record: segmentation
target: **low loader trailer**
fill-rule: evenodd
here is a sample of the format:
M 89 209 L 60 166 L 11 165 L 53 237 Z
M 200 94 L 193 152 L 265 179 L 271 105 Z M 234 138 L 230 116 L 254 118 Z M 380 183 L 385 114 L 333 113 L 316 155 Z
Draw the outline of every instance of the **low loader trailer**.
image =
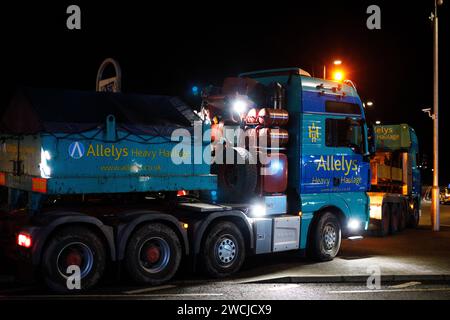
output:
M 318 261 L 328 261 L 338 255 L 342 237 L 362 234 L 369 225 L 369 161 L 367 127 L 361 101 L 352 82 L 337 82 L 314 78 L 298 67 L 247 73 L 225 80 L 221 90 L 204 92 L 201 112 L 195 112 L 178 98 L 171 97 L 105 92 L 90 92 L 23 88 L 17 92 L 0 120 L 0 182 L 1 188 L 0 231 L 1 249 L 10 262 L 29 268 L 30 275 L 41 278 L 53 290 L 67 292 L 76 289 L 86 290 L 96 285 L 108 269 L 122 270 L 137 283 L 157 285 L 173 279 L 183 259 L 214 277 L 224 277 L 239 271 L 246 256 L 284 251 L 301 251 Z M 221 150 L 231 153 L 233 161 L 217 162 Z M 240 134 L 228 134 L 228 129 L 240 129 L 247 142 L 240 144 Z M 267 161 L 252 161 L 264 155 Z M 269 135 L 269 144 L 261 143 Z M 204 158 L 217 160 L 213 164 Z
M 421 180 L 420 169 L 418 164 L 419 152 L 418 140 L 414 129 L 406 124 L 373 126 L 373 145 L 375 150 L 370 159 L 371 171 L 371 188 L 369 193 L 370 201 L 370 229 L 375 231 L 381 236 L 395 233 L 409 227 L 415 228 L 419 224 L 421 200 Z

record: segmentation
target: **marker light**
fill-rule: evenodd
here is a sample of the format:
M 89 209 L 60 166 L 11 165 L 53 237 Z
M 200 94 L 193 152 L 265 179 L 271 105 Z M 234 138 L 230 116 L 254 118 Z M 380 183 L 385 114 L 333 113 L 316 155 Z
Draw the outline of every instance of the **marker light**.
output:
M 267 215 L 266 214 L 266 208 L 265 206 L 260 204 L 256 204 L 251 206 L 251 215 L 255 217 L 259 217 Z
M 246 112 L 248 107 L 248 103 L 245 101 L 240 99 L 233 101 L 233 109 L 236 113 L 241 114 L 245 113 Z
M 43 155 L 46 160 L 51 160 L 51 156 L 49 152 L 50 151 L 45 150 L 41 150 L 42 153 L 43 151 Z
M 31 181 L 31 188 L 33 192 L 46 193 L 47 193 L 47 179 L 43 178 L 32 178 Z
M 26 248 L 30 248 L 32 244 L 31 238 L 28 234 L 20 233 L 17 238 L 17 243 L 18 245 Z
M 360 227 L 360 221 L 356 219 L 350 219 L 347 226 L 348 226 L 348 229 L 355 231 L 359 229 Z
M 44 178 L 50 178 L 51 174 L 52 171 L 50 166 L 48 165 L 48 161 L 52 160 L 51 159 L 51 156 L 49 152 L 50 151 L 44 150 L 41 147 L 41 161 L 39 167 L 40 167 L 41 177 Z
M 348 237 L 348 239 L 353 241 L 356 240 L 361 240 L 364 238 L 361 236 L 352 236 Z
M 282 165 L 280 161 L 278 160 L 272 160 L 270 164 L 270 173 L 271 175 L 275 175 L 279 173 L 282 169 Z

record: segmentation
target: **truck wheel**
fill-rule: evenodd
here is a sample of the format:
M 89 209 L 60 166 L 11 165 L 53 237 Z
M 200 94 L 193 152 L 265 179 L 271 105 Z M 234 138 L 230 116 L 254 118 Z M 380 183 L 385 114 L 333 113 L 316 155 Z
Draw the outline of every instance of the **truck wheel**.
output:
M 336 256 L 340 248 L 342 233 L 340 224 L 338 219 L 334 214 L 327 212 L 321 215 L 312 232 L 308 247 L 308 255 L 313 259 L 317 261 L 330 261 Z
M 105 248 L 100 238 L 88 229 L 81 227 L 67 227 L 60 231 L 51 238 L 45 248 L 41 267 L 45 282 L 50 289 L 59 292 L 75 292 L 81 290 L 86 290 L 94 286 L 99 280 L 103 274 L 106 262 Z M 77 286 L 77 280 L 69 276 L 76 274 L 70 270 L 69 266 L 78 266 L 80 273 L 79 289 Z
M 379 226 L 377 234 L 380 237 L 384 237 L 388 235 L 390 230 L 391 212 L 388 204 L 384 203 L 382 206 L 382 218 L 380 222 L 379 220 Z
M 400 207 L 399 205 L 395 203 L 396 204 L 392 204 L 391 208 L 390 221 L 390 233 L 393 234 L 397 233 L 399 231 L 400 211 Z
M 171 279 L 175 274 L 180 264 L 182 254 L 182 250 L 179 238 L 172 229 L 165 225 L 158 223 L 148 224 L 141 227 L 133 234 L 129 240 L 126 251 L 125 264 L 128 272 L 132 279 L 138 283 L 143 283 L 153 285 L 158 285 Z
M 243 235 L 234 223 L 228 222 L 219 222 L 211 228 L 203 242 L 202 249 L 202 264 L 205 271 L 208 275 L 216 278 L 220 278 L 228 276 L 238 271 L 241 267 L 245 258 L 245 245 Z
M 253 162 L 251 158 L 251 154 L 246 150 L 242 148 L 233 148 L 234 156 L 234 163 L 227 165 L 224 159 L 224 164 L 217 165 L 216 169 L 218 176 L 218 195 L 221 201 L 230 202 L 244 202 L 251 198 L 255 193 L 258 175 L 256 162 Z
M 409 215 L 408 223 L 408 227 L 413 228 L 417 228 L 417 227 L 419 224 L 420 216 L 419 212 L 419 208 L 417 200 L 414 200 L 413 205 L 414 203 L 414 207 L 412 211 Z

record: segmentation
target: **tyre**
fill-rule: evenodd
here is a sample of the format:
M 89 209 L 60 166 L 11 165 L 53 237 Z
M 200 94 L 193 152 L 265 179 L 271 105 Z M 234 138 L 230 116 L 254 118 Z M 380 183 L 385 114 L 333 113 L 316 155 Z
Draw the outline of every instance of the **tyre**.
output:
M 387 203 L 383 203 L 382 208 L 382 218 L 380 222 L 379 220 L 379 226 L 377 234 L 380 237 L 384 237 L 388 235 L 390 231 L 391 212 L 390 207 Z
M 251 155 L 248 151 L 242 148 L 233 148 L 234 156 L 234 162 L 228 165 L 224 160 L 224 164 L 220 164 L 213 170 L 216 170 L 218 175 L 218 195 L 221 201 L 228 202 L 233 202 L 237 203 L 241 202 L 245 202 L 253 196 L 256 188 L 258 175 L 256 162 L 252 160 Z
M 136 230 L 129 240 L 126 248 L 125 261 L 125 265 L 129 275 L 135 282 L 143 284 L 158 285 L 168 281 L 174 276 L 179 267 L 182 255 L 182 250 L 180 240 L 174 231 L 166 225 L 158 223 L 154 223 L 145 225 Z
M 340 248 L 342 233 L 340 223 L 337 217 L 333 213 L 327 212 L 320 216 L 320 217 L 313 227 L 308 246 L 308 254 L 311 259 L 318 261 L 330 261 L 336 256 Z
M 41 268 L 45 282 L 50 289 L 59 292 L 75 292 L 81 290 L 86 290 L 96 285 L 102 276 L 106 265 L 106 258 L 105 247 L 102 241 L 94 232 L 82 227 L 67 227 L 57 232 L 49 241 L 44 250 Z M 78 266 L 80 278 L 79 289 L 76 284 L 76 280 L 72 277 L 74 271 L 71 266 Z
M 406 227 L 407 223 L 407 217 L 408 213 L 407 211 L 408 209 L 407 204 L 404 200 L 399 206 L 400 209 L 399 214 L 399 222 L 398 229 L 399 231 L 403 231 Z
M 210 276 L 216 278 L 222 278 L 235 273 L 240 269 L 245 259 L 245 244 L 243 235 L 235 224 L 231 222 L 220 222 L 211 227 L 203 242 L 201 255 L 203 270 Z
M 414 206 L 409 215 L 408 223 L 408 227 L 412 228 L 416 228 L 418 227 L 420 218 L 419 207 L 417 200 L 414 200 L 413 205 Z
M 390 224 L 390 233 L 393 234 L 397 233 L 399 231 L 400 213 L 400 208 L 399 204 L 396 203 L 391 205 Z

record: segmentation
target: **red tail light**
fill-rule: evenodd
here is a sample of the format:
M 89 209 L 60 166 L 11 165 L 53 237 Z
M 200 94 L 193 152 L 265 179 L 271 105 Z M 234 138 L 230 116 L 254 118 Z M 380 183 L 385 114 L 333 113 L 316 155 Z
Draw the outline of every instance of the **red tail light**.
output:
M 17 238 L 17 243 L 18 245 L 26 248 L 30 248 L 32 244 L 32 240 L 30 235 L 22 233 L 20 233 Z
M 4 172 L 0 172 L 0 185 L 6 185 L 6 174 Z
M 188 195 L 188 192 L 185 190 L 180 190 L 177 192 L 177 196 L 180 197 Z

